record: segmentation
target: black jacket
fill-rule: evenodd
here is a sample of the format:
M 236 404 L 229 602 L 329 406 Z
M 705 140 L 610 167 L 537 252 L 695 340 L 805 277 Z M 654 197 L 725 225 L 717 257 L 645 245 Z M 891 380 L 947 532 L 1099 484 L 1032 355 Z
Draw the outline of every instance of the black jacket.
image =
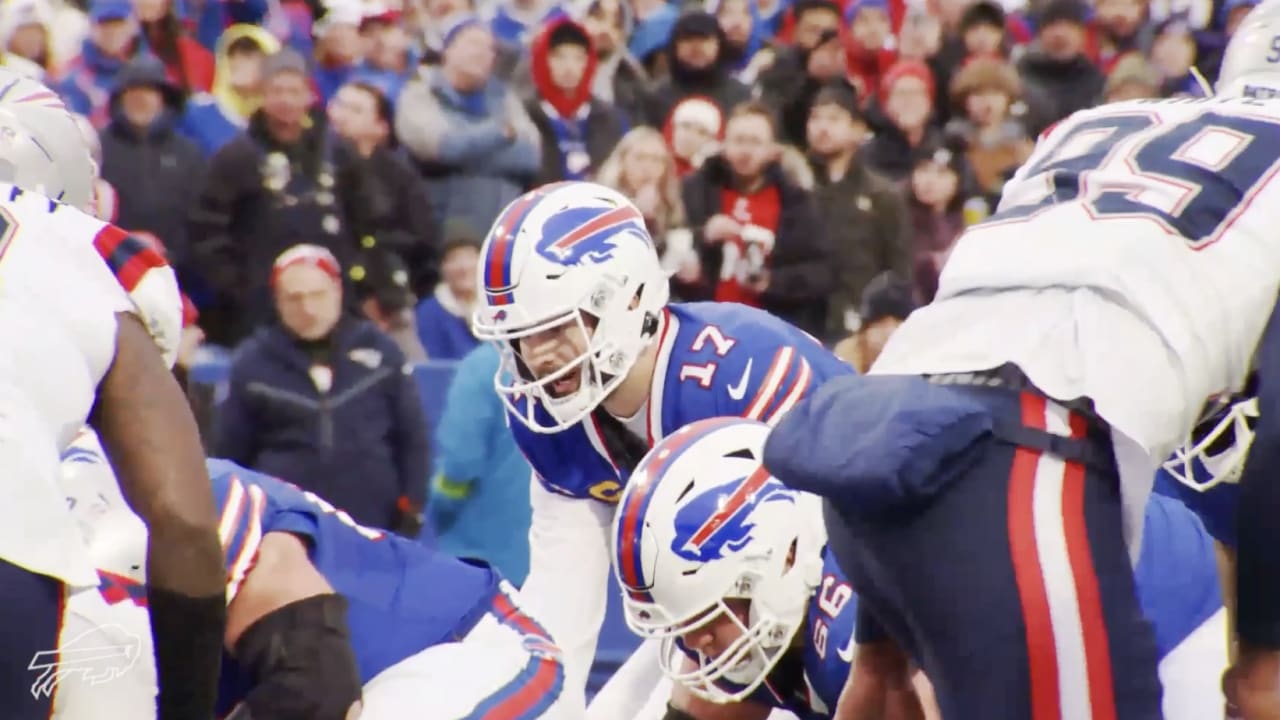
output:
M 153 233 L 165 245 L 171 265 L 185 269 L 190 260 L 187 215 L 200 190 L 206 162 L 196 144 L 174 131 L 182 110 L 182 94 L 166 79 L 164 66 L 152 56 L 142 56 L 121 70 L 111 97 L 111 121 L 100 133 L 102 152 L 101 177 L 115 189 L 118 205 L 115 223 L 125 229 Z M 120 108 L 119 99 L 125 89 L 139 86 L 159 88 L 166 104 L 159 117 L 146 128 L 136 128 L 128 122 Z
M 403 496 L 420 508 L 425 497 L 428 467 L 427 429 L 417 385 L 396 344 L 367 321 L 344 317 L 335 330 L 326 353 L 334 374 L 329 392 L 320 392 L 309 373 L 314 357 L 305 344 L 293 338 L 280 324 L 263 327 L 238 347 L 233 360 L 228 395 L 216 414 L 212 453 L 311 490 L 349 513 L 357 522 L 373 527 L 392 527 L 397 519 L 397 500 Z
M 247 336 L 254 327 L 275 317 L 267 287 L 272 262 L 280 253 L 298 243 L 313 243 L 330 249 L 345 269 L 352 266 L 359 257 L 360 240 L 374 232 L 369 211 L 373 204 L 366 166 L 348 144 L 328 133 L 320 113 L 313 114 L 311 125 L 297 142 L 287 145 L 277 142 L 269 132 L 261 110 L 251 117 L 248 129 L 217 151 L 210 160 L 208 175 L 191 215 L 192 253 L 216 299 L 202 310 L 203 326 L 213 341 L 230 346 Z

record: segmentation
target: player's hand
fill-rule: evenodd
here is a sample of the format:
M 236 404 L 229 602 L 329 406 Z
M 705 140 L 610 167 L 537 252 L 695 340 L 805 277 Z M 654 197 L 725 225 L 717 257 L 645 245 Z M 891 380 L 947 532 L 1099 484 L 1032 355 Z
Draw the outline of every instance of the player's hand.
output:
M 703 232 L 705 239 L 709 242 L 718 243 L 730 238 L 737 237 L 742 229 L 742 225 L 728 215 L 718 214 L 709 219 L 705 225 Z
M 747 287 L 751 290 L 757 293 L 763 293 L 768 290 L 770 283 L 771 276 L 768 268 L 762 268 L 747 279 Z
M 1223 689 L 1229 707 L 1238 713 L 1235 717 L 1251 720 L 1280 720 L 1280 651 L 1247 650 L 1242 647 L 1239 660 L 1224 676 Z
M 424 524 L 424 513 L 422 507 L 413 503 L 406 497 L 401 497 L 397 503 L 396 521 L 391 529 L 397 534 L 410 539 L 415 539 L 421 534 Z

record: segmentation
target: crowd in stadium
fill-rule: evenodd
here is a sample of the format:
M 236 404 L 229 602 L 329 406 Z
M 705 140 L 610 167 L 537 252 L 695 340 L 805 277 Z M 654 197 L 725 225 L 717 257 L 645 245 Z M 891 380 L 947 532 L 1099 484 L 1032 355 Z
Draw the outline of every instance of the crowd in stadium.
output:
M 865 371 L 901 320 L 934 297 L 940 271 L 961 232 L 993 213 L 1003 184 L 1027 158 L 1037 137 L 1075 110 L 1122 99 L 1201 96 L 1215 79 L 1226 42 L 1255 0 L 546 0 L 88 0 L 5 0 L 0 6 L 0 64 L 46 82 L 76 112 L 97 144 L 100 175 L 91 213 L 155 243 L 177 271 L 187 304 L 177 369 L 198 405 L 207 452 L 306 486 L 364 523 L 417 537 L 424 528 L 444 550 L 490 560 L 518 586 L 528 569 L 528 466 L 515 448 L 491 383 L 499 354 L 471 334 L 482 240 L 504 207 L 530 188 L 562 180 L 593 180 L 626 194 L 644 215 L 677 299 L 731 301 L 762 308 L 823 340 L 854 367 Z M 209 366 L 220 366 L 215 398 L 200 393 Z M 446 368 L 422 378 L 412 367 Z

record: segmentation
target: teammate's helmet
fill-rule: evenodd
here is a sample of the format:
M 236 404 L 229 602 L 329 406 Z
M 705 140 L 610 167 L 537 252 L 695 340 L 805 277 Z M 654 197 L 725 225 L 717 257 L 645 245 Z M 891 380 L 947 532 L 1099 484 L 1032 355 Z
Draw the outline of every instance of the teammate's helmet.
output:
M 1174 451 L 1172 457 L 1163 463 L 1163 467 L 1174 479 L 1195 490 L 1203 492 L 1223 483 L 1233 484 L 1239 482 L 1255 433 L 1253 426 L 1260 415 L 1256 396 L 1236 400 L 1220 411 L 1212 414 L 1192 431 L 1186 443 Z
M 1215 92 L 1220 95 L 1280 96 L 1280 65 L 1274 60 L 1279 50 L 1275 42 L 1280 35 L 1280 0 L 1264 0 L 1252 9 L 1236 30 L 1225 51 Z
M 495 342 L 502 355 L 502 364 L 495 378 L 495 387 L 506 405 L 521 422 L 537 432 L 556 432 L 572 426 L 592 411 L 621 383 L 645 348 L 653 341 L 661 313 L 669 298 L 669 284 L 640 211 L 622 194 L 605 186 L 584 182 L 564 182 L 543 186 L 519 197 L 504 209 L 490 230 L 482 248 L 478 282 L 485 300 L 473 316 L 473 330 L 478 338 Z M 519 339 L 577 322 L 589 340 L 587 349 L 572 362 L 547 377 L 535 378 L 519 355 Z M 580 380 L 577 391 L 558 398 L 549 390 L 554 382 L 576 371 Z
M 821 554 L 825 537 L 817 498 L 787 488 L 764 469 L 761 460 L 769 428 L 765 424 L 739 418 L 715 418 L 690 424 L 655 445 L 635 469 L 620 499 L 611 534 L 615 573 L 623 591 L 625 617 L 630 629 L 642 636 L 661 639 L 661 668 L 671 679 L 715 703 L 742 700 L 760 685 L 791 645 L 795 633 L 804 624 L 808 603 L 821 578 Z M 683 644 L 682 636 L 729 618 L 741 635 L 710 657 Z M 736 599 L 750 602 L 744 619 L 726 601 Z M 685 657 L 693 660 L 694 670 L 686 670 Z
M 86 426 L 62 455 L 60 487 L 68 499 L 69 508 L 85 539 L 94 567 L 141 583 L 146 583 L 145 553 L 147 533 L 145 525 L 124 500 L 117 479 L 95 432 Z
M 89 149 L 75 120 L 56 93 L 39 82 L 7 68 L 0 67 L 0 180 L 81 209 L 86 208 L 91 199 L 97 169 L 90 156 Z

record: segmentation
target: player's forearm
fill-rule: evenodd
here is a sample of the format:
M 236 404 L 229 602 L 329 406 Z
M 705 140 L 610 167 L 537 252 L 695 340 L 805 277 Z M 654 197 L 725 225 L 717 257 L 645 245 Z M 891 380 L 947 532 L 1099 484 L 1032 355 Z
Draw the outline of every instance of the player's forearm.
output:
M 216 699 L 225 619 L 224 570 L 212 492 L 194 420 L 184 398 L 146 330 L 133 315 L 118 315 L 117 350 L 111 369 L 101 384 L 91 423 L 99 433 L 127 501 L 148 526 L 148 608 L 153 632 L 158 684 L 158 716 L 161 720 L 209 717 Z
M 133 315 L 121 314 L 118 321 L 117 352 L 113 365 L 102 382 L 92 422 L 103 443 L 127 501 L 147 525 L 151 541 L 148 556 L 148 583 L 154 586 L 193 597 L 209 596 L 223 593 L 225 577 L 214 502 L 197 427 L 186 401 L 143 326 Z

